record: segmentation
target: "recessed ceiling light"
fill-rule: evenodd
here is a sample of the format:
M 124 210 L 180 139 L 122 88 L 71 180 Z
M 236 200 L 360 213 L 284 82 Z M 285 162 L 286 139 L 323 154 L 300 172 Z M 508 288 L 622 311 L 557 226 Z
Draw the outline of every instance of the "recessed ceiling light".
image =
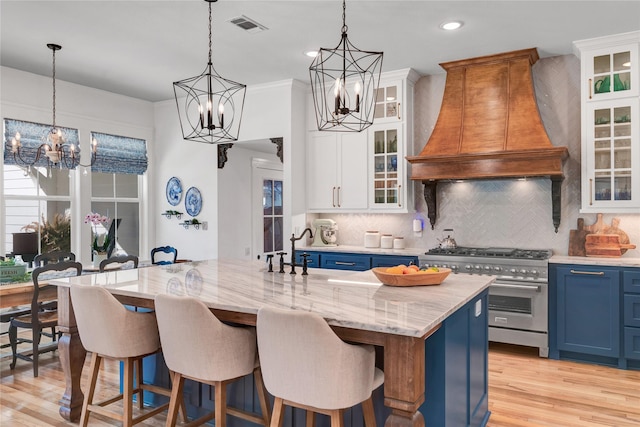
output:
M 318 51 L 314 50 L 308 50 L 310 51 L 305 51 L 304 54 L 309 57 L 314 58 L 318 55 Z
M 459 21 L 448 21 L 450 22 L 445 22 L 440 25 L 440 28 L 446 30 L 454 30 L 458 29 L 463 26 L 463 22 Z

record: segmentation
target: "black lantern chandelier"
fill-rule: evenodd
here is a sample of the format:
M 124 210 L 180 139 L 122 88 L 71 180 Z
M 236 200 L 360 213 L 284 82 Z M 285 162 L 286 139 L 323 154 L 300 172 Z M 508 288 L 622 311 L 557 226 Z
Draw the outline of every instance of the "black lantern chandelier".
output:
M 56 62 L 55 64 L 56 51 L 61 50 L 61 45 L 51 43 L 46 46 L 53 51 L 53 70 L 52 74 L 53 90 L 53 121 L 52 126 L 42 138 L 45 142 L 39 145 L 30 159 L 23 153 L 20 133 L 16 132 L 15 136 L 12 138 L 10 150 L 17 165 L 30 167 L 35 165 L 40 159 L 43 154 L 47 159 L 47 165 L 50 169 L 51 165 L 72 169 L 79 165 L 87 167 L 93 165 L 96 159 L 97 143 L 94 138 L 91 144 L 92 152 L 91 162 L 87 165 L 80 164 L 80 149 L 73 144 L 67 144 L 65 138 L 61 129 L 56 126 Z
M 346 15 L 346 2 L 343 0 L 343 21 L 341 41 L 336 48 L 332 49 L 321 48 L 309 69 L 317 123 L 319 131 L 346 131 L 359 132 L 372 125 L 375 106 L 375 97 L 379 84 L 383 56 L 382 52 L 361 51 L 349 42 L 347 34 Z
M 184 139 L 214 144 L 219 143 L 227 143 L 231 141 L 237 141 L 239 132 L 246 89 L 246 85 L 223 78 L 217 73 L 212 64 L 212 22 L 211 3 L 218 0 L 205 0 L 209 5 L 209 41 L 208 64 L 202 74 L 173 83 L 180 123 Z

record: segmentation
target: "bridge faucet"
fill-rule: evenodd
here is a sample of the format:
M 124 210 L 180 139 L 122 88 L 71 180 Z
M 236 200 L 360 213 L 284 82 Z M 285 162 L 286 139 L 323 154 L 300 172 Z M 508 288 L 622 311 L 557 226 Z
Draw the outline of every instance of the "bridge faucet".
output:
M 296 274 L 295 268 L 296 264 L 296 256 L 295 241 L 300 240 L 301 240 L 308 231 L 309 235 L 309 238 L 313 238 L 313 234 L 311 229 L 310 228 L 306 228 L 300 235 L 300 236 L 296 238 L 294 233 L 290 239 L 292 247 L 291 252 L 291 269 L 290 274 Z

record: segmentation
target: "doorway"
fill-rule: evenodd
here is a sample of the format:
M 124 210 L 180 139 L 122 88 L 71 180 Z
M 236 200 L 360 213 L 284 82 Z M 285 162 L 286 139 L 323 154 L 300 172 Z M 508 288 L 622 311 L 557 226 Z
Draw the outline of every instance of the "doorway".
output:
M 283 177 L 282 164 L 262 159 L 254 159 L 252 163 L 253 181 L 252 200 L 253 234 L 251 259 L 263 259 L 266 254 L 274 254 L 283 250 L 284 246 L 284 234 Z

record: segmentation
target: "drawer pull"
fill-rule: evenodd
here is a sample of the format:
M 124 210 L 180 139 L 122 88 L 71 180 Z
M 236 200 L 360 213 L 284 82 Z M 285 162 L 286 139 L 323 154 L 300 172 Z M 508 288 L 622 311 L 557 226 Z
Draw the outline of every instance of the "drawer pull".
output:
M 356 264 L 355 262 L 351 262 L 335 261 L 335 265 L 355 266 Z
M 605 273 L 601 271 L 599 272 L 582 271 L 576 270 L 571 269 L 570 272 L 573 274 L 585 275 L 604 276 Z

